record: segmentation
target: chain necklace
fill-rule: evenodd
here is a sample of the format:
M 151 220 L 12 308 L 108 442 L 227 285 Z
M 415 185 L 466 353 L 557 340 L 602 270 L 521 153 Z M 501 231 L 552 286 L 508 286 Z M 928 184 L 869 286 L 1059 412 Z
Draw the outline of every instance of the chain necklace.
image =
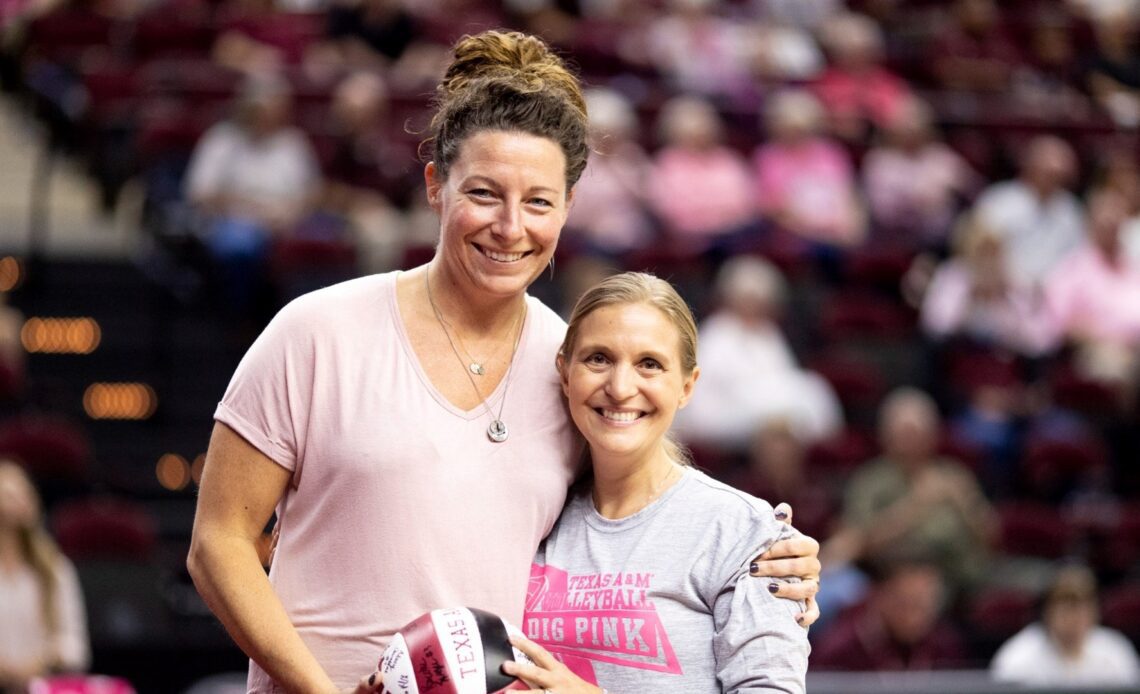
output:
M 459 334 L 450 323 L 443 317 L 441 312 L 436 309 L 436 316 L 443 326 L 446 333 L 448 328 L 455 333 L 455 339 L 458 343 L 458 347 L 468 359 L 467 368 L 470 373 L 478 376 L 482 376 L 486 374 L 485 364 L 489 364 L 496 359 L 502 348 L 500 345 L 489 358 L 481 362 L 473 358 L 467 349 Z M 519 313 L 512 325 L 509 332 L 514 333 L 519 320 L 525 311 L 525 305 L 524 312 Z M 429 300 L 431 296 L 429 285 Z M 432 308 L 435 309 L 434 303 Z
M 502 420 L 502 415 L 505 405 L 507 390 L 509 386 L 514 360 L 521 337 L 522 329 L 518 330 L 513 343 L 511 357 L 505 377 L 505 382 L 498 415 L 496 416 L 479 389 L 472 374 L 484 375 L 483 366 L 473 361 L 469 364 L 465 364 L 452 338 L 447 324 L 434 300 L 430 284 L 430 273 L 425 269 L 425 284 L 429 301 L 435 317 L 446 337 L 454 355 L 461 365 L 465 367 L 464 371 L 472 387 L 488 415 L 493 419 L 487 430 L 487 435 L 490 440 L 497 443 L 501 443 L 507 440 L 509 433 L 507 426 Z M 512 327 L 512 331 L 526 313 L 526 305 L 524 300 L 523 308 Z

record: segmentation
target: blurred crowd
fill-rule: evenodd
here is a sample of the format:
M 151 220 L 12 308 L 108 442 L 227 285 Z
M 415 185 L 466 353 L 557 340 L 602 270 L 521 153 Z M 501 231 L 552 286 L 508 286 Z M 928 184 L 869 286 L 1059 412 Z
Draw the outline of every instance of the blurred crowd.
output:
M 796 525 L 823 542 L 823 621 L 812 629 L 812 669 L 993 668 L 998 677 L 1026 681 L 1140 682 L 1135 649 L 1140 633 L 1140 71 L 1140 7 L 1126 0 L 429 0 L 0 0 L 0 73 L 7 88 L 47 127 L 53 148 L 84 163 L 111 210 L 128 184 L 143 191 L 142 225 L 156 267 L 185 269 L 200 279 L 186 300 L 206 301 L 228 319 L 257 321 L 300 292 L 360 274 L 408 266 L 431 254 L 437 227 L 426 205 L 418 150 L 433 89 L 453 38 L 494 25 L 541 34 L 577 64 L 586 82 L 594 151 L 560 243 L 554 277 L 535 289 L 563 312 L 593 279 L 618 269 L 652 270 L 676 283 L 701 319 L 701 393 L 677 424 L 700 467 L 762 497 L 793 504 Z M 21 370 L 18 350 L 0 350 L 0 375 Z M 169 271 L 171 287 L 182 292 L 185 273 Z

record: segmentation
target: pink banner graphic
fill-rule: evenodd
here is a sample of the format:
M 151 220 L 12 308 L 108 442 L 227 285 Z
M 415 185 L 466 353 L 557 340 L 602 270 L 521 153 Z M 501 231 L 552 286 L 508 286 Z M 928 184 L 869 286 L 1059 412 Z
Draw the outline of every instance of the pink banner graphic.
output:
M 573 575 L 551 565 L 543 566 L 535 564 L 532 568 L 523 627 L 526 636 L 556 654 L 579 675 L 585 677 L 580 670 L 589 663 L 574 663 L 580 658 L 623 666 L 675 674 L 683 674 L 655 606 L 649 597 L 653 574 L 630 572 Z

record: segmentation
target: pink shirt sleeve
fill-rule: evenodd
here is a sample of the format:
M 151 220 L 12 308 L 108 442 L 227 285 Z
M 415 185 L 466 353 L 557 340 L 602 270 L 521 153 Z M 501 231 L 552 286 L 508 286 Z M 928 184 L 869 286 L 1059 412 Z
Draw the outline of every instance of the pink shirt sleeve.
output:
M 307 298 L 303 297 L 289 304 L 279 312 L 255 341 L 241 361 L 215 413 L 215 419 L 227 425 L 258 450 L 286 469 L 299 474 L 299 451 L 304 449 L 304 437 L 309 409 L 306 404 L 312 400 L 314 354 L 309 330 L 302 329 L 307 321 Z

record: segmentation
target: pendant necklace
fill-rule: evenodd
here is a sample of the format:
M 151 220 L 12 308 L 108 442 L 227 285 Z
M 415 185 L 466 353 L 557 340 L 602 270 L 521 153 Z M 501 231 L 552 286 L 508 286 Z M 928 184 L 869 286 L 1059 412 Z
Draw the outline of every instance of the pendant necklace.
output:
M 473 360 L 465 364 L 452 338 L 446 322 L 434 300 L 431 289 L 429 272 L 425 270 L 425 283 L 427 294 L 434 316 L 442 329 L 454 355 L 464 368 L 464 372 L 488 415 L 493 419 L 486 431 L 488 438 L 495 443 L 505 442 L 509 435 L 509 431 L 502 417 L 514 361 L 521 338 L 521 326 L 515 336 L 510 360 L 505 377 L 505 382 L 498 415 L 496 416 L 478 388 L 473 375 L 483 375 L 485 371 L 483 365 Z M 523 308 L 512 327 L 519 324 L 526 311 L 525 299 Z
M 486 374 L 486 369 L 485 364 L 490 364 L 495 360 L 501 350 L 501 346 L 488 358 L 480 362 L 472 357 L 459 334 L 455 331 L 455 340 L 458 344 L 458 347 L 467 358 L 466 366 L 469 372 L 478 376 L 482 376 Z M 433 310 L 435 311 L 437 319 L 444 327 L 446 333 L 448 329 L 454 331 L 454 327 L 447 321 L 433 304 Z M 520 312 L 515 321 L 511 326 L 510 332 L 513 333 L 523 312 Z M 429 285 L 429 300 L 431 297 Z M 453 344 L 453 352 L 456 346 Z

